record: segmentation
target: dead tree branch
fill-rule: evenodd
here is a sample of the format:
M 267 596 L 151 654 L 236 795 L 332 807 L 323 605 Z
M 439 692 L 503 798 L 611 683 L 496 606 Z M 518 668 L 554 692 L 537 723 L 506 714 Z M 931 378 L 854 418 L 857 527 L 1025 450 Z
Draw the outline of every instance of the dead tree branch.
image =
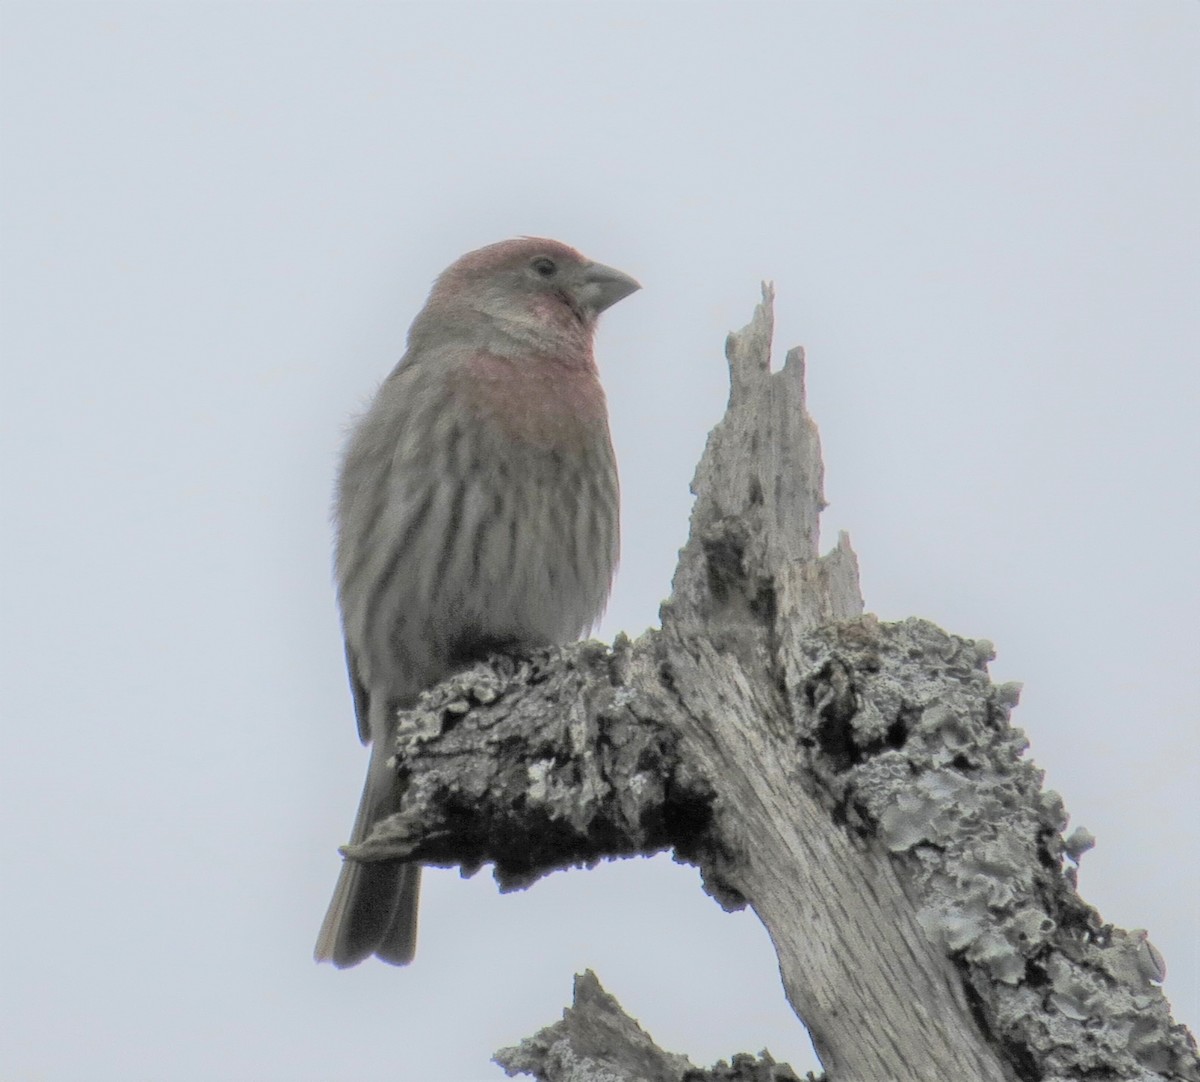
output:
M 550 1082 L 753 1082 L 801 1082 L 786 1064 L 776 1064 L 766 1052 L 757 1057 L 739 1053 L 729 1064 L 721 1063 L 709 1069 L 695 1068 L 686 1057 L 661 1051 L 643 1030 L 600 985 L 594 974 L 589 971 L 576 977 L 573 1006 L 564 1011 L 563 1018 L 515 1047 L 500 1050 L 494 1059 L 510 1076 L 522 1073 Z
M 403 808 L 348 855 L 359 860 L 410 859 L 467 869 L 491 862 L 502 889 L 523 888 L 554 869 L 668 849 L 700 867 L 707 890 L 727 909 L 750 905 L 773 937 L 790 1003 L 811 1034 L 831 1082 L 1200 1078 L 1192 1035 L 1172 1021 L 1161 988 L 1162 962 L 1143 934 L 1108 927 L 1076 893 L 1073 866 L 1087 840 L 1061 837 L 1067 820 L 1058 795 L 1042 790 L 1042 775 L 1023 755 L 1027 740 L 1008 720 L 1020 689 L 988 680 L 991 645 L 953 636 L 920 619 L 885 625 L 862 613 L 856 560 L 845 535 L 827 556 L 817 554 L 823 471 L 816 428 L 804 409 L 804 354 L 793 349 L 779 372 L 771 373 L 772 295 L 767 289 L 751 324 L 728 340 L 731 399 L 697 469 L 691 529 L 658 630 L 605 647 L 595 642 L 471 669 L 432 689 L 404 719 L 397 746 Z M 659 1052 L 659 1074 L 579 1073 L 570 1078 L 685 1078 L 688 1067 Z

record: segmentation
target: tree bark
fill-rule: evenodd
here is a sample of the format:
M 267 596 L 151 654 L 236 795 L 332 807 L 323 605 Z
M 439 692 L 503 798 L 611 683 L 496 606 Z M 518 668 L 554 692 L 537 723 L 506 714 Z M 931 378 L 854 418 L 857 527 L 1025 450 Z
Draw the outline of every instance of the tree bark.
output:
M 845 534 L 827 556 L 817 554 L 823 471 L 816 428 L 804 407 L 804 353 L 792 349 L 780 371 L 771 373 L 772 293 L 766 288 L 750 325 L 727 340 L 732 389 L 727 413 L 711 434 L 692 486 L 697 502 L 660 628 L 608 647 L 593 642 L 473 668 L 432 689 L 402 720 L 396 743 L 402 809 L 347 854 L 358 860 L 410 859 L 473 870 L 490 861 L 502 889 L 522 888 L 555 869 L 667 849 L 700 867 L 707 891 L 727 909 L 750 905 L 772 935 L 790 1004 L 807 1027 L 831 1082 L 1068 1079 L 1200 1079 L 1195 1042 L 1173 1021 L 1160 987 L 1161 960 L 1142 933 L 1111 928 L 1077 895 L 1073 866 L 1089 840 L 1078 834 L 1065 841 L 1063 804 L 1023 755 L 1026 739 L 1008 720 L 1020 687 L 989 682 L 990 644 L 961 639 L 917 618 L 887 625 L 863 613 L 855 557 Z M 532 1053 L 505 1062 L 544 1078 L 686 1078 L 691 1065 L 660 1052 L 659 1073 L 554 1073 Z M 787 1069 L 746 1059 L 745 1070 Z
M 518 1046 L 501 1050 L 494 1059 L 511 1075 L 525 1073 L 550 1082 L 801 1082 L 787 1064 L 776 1064 L 767 1053 L 734 1055 L 731 1064 L 721 1063 L 709 1069 L 696 1068 L 685 1056 L 661 1051 L 635 1021 L 625 1013 L 615 999 L 603 990 L 594 974 L 589 971 L 575 978 L 574 1003 L 564 1013 L 561 1021 L 547 1027 Z

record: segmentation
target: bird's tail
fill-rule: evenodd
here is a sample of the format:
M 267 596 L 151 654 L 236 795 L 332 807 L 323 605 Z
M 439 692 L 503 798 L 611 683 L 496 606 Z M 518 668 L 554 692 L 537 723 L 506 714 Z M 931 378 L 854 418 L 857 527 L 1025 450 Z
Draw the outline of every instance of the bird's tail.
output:
M 421 865 L 392 861 L 364 863 L 347 859 L 343 865 L 314 950 L 315 961 L 330 961 L 339 968 L 352 966 L 372 955 L 397 966 L 410 963 L 415 953 Z M 393 812 L 394 773 L 387 767 L 387 741 L 376 740 L 372 747 L 372 758 L 352 834 L 353 844 L 363 839 L 377 820 Z

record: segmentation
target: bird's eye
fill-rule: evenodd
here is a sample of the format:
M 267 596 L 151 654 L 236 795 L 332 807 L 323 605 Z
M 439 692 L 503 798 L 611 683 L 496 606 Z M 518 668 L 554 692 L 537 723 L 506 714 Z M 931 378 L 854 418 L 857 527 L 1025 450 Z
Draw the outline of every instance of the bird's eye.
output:
M 545 278 L 549 278 L 555 274 L 557 268 L 555 262 L 548 257 L 542 256 L 534 259 L 531 264 L 536 273 Z

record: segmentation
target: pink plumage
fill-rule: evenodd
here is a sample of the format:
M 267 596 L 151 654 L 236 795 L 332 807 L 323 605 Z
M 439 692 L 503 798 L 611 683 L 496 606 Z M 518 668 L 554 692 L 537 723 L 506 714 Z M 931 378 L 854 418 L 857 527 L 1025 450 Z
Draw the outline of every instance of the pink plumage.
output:
M 496 650 L 520 650 L 573 640 L 594 626 L 607 599 L 618 554 L 618 485 L 605 401 L 591 346 L 598 314 L 640 287 L 633 279 L 556 241 L 522 237 L 465 254 L 439 277 L 409 332 L 408 349 L 354 429 L 346 449 L 337 488 L 336 575 L 350 679 L 361 738 L 372 743 L 371 761 L 351 840 L 359 840 L 398 804 L 395 775 L 386 762 L 393 752 L 395 713 L 452 671 Z M 373 954 L 396 965 L 409 962 L 415 950 L 419 865 L 396 863 L 364 865 L 346 861 L 318 939 L 315 957 L 348 967 Z

